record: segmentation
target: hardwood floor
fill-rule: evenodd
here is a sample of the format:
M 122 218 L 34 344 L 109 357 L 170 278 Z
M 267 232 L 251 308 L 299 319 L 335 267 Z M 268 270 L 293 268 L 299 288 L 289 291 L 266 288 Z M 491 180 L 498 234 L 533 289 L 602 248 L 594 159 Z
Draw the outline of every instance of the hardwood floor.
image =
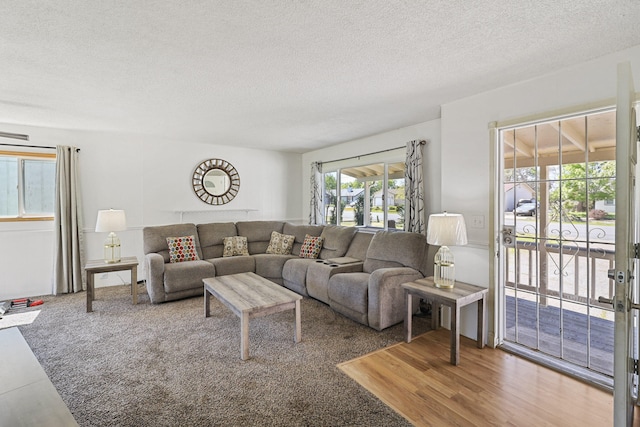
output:
M 449 363 L 449 331 L 444 328 L 418 336 L 410 344 L 401 343 L 338 365 L 340 369 L 416 426 L 484 426 L 488 425 L 511 426 L 611 426 L 613 399 L 612 394 L 500 350 L 491 348 L 477 349 L 475 341 L 461 336 L 460 365 L 454 366 Z

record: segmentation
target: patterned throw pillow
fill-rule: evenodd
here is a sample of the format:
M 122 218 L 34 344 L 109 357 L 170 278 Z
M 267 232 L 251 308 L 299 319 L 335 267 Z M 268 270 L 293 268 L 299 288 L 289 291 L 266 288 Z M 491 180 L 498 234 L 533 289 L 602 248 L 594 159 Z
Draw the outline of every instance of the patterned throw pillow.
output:
M 270 241 L 266 251 L 267 254 L 273 254 L 288 255 L 292 253 L 292 250 L 295 239 L 295 235 L 287 235 L 283 234 L 273 231 L 271 235 Z
M 173 263 L 196 260 L 200 259 L 196 250 L 195 242 L 195 238 L 192 234 L 191 236 L 171 237 L 166 238 L 169 249 L 170 262 Z
M 240 256 L 249 256 L 247 238 L 243 236 L 234 236 L 232 237 L 227 237 L 223 239 L 224 249 L 223 253 L 223 257 Z
M 310 258 L 314 259 L 318 257 L 322 248 L 324 238 L 319 236 L 312 236 L 306 233 L 305 238 L 300 251 L 300 258 Z

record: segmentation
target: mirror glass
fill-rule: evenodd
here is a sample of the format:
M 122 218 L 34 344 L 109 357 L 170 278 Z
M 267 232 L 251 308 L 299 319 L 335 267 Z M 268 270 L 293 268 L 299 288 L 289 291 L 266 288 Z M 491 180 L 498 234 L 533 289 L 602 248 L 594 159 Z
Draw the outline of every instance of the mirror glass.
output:
M 221 169 L 212 169 L 205 174 L 203 178 L 204 186 L 205 190 L 209 193 L 215 196 L 220 196 L 228 191 L 231 183 L 229 175 Z
M 220 205 L 230 202 L 235 197 L 239 190 L 240 180 L 237 170 L 227 161 L 220 159 L 209 159 L 199 164 L 193 173 L 192 184 L 195 193 L 203 202 L 214 205 Z

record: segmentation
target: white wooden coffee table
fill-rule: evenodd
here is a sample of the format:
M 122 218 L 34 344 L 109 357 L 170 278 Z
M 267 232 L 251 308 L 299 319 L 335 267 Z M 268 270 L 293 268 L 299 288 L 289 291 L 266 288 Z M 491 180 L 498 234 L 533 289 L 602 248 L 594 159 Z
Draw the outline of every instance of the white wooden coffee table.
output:
M 204 300 L 205 317 L 210 317 L 210 297 L 213 295 L 239 317 L 241 322 L 241 359 L 246 361 L 249 357 L 249 319 L 292 309 L 295 309 L 295 328 L 294 339 L 296 343 L 301 341 L 301 322 L 300 303 L 302 296 L 266 279 L 253 273 L 236 274 L 203 279 L 204 285 Z

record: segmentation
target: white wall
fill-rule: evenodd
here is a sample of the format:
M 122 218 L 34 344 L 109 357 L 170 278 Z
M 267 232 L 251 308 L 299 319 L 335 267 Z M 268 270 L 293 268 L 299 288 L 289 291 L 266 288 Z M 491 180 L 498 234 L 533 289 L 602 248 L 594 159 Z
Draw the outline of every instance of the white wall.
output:
M 126 213 L 128 230 L 117 233 L 121 240 L 123 256 L 137 256 L 142 266 L 142 227 L 149 225 L 174 223 L 180 220 L 179 211 L 201 211 L 183 213 L 183 221 L 197 223 L 221 220 L 274 219 L 302 222 L 301 155 L 263 150 L 237 148 L 229 145 L 220 145 L 163 140 L 144 136 L 95 132 L 73 131 L 4 124 L 0 124 L 2 131 L 30 134 L 30 145 L 72 145 L 80 148 L 80 171 L 86 251 L 87 259 L 102 259 L 102 244 L 107 234 L 93 232 L 98 209 L 124 209 Z M 51 284 L 53 239 L 52 222 L 19 222 L 15 223 L 0 223 L 0 300 L 11 298 L 51 294 Z M 191 177 L 196 165 L 209 158 L 222 158 L 233 164 L 240 174 L 240 190 L 233 202 L 220 206 L 210 206 L 199 200 L 191 188 Z M 97 286 L 127 283 L 131 280 L 127 272 L 118 272 L 97 277 Z M 143 268 L 139 267 L 139 279 L 144 277 Z M 3 142 L 13 143 L 17 141 L 3 139 Z
M 596 104 L 613 103 L 616 95 L 616 75 L 618 62 L 631 61 L 635 74 L 635 87 L 640 90 L 640 46 L 610 55 L 584 63 L 535 79 L 463 99 L 442 106 L 442 189 L 442 209 L 464 214 L 468 223 L 471 216 L 480 215 L 487 219 L 492 202 L 490 196 L 490 146 L 488 126 L 490 122 L 510 120 L 566 110 L 581 111 Z M 456 276 L 458 280 L 489 287 L 489 266 L 492 259 L 489 252 L 489 239 L 495 238 L 495 233 L 485 229 L 469 228 L 469 247 L 453 247 L 456 259 Z M 464 311 L 462 333 L 475 338 L 475 306 Z M 488 333 L 494 333 L 492 324 Z

